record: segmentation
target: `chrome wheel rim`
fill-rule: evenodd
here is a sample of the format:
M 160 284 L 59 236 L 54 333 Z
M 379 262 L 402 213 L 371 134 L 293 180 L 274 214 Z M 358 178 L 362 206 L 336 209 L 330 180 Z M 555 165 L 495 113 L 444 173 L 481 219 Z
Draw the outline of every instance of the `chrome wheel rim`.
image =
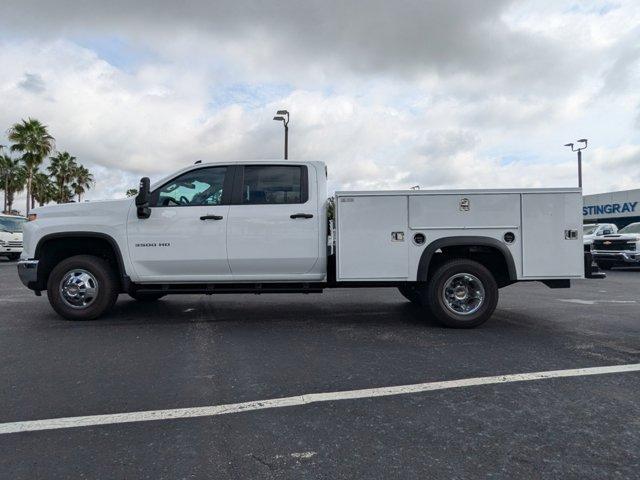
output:
M 470 315 L 478 311 L 484 303 L 485 295 L 485 290 L 481 281 L 474 275 L 467 273 L 457 273 L 449 278 L 444 284 L 442 295 L 444 303 L 447 309 L 458 315 Z
M 89 307 L 97 299 L 99 288 L 98 282 L 92 273 L 83 269 L 73 269 L 66 273 L 59 284 L 59 293 L 64 303 L 68 306 L 75 309 L 83 309 Z

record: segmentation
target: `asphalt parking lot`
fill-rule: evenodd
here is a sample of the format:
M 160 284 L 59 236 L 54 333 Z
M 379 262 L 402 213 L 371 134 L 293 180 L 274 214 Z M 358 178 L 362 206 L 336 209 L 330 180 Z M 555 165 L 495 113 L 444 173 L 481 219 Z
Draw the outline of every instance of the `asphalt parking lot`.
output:
M 123 295 L 107 319 L 81 323 L 63 321 L 52 312 L 44 296 L 39 298 L 21 286 L 13 263 L 0 259 L 0 267 L 0 423 L 229 404 L 311 394 L 523 373 L 640 363 L 640 271 L 612 271 L 607 279 L 576 281 L 570 290 L 551 290 L 540 284 L 518 284 L 503 289 L 496 314 L 484 327 L 467 331 L 444 329 L 430 321 L 392 289 L 335 290 L 318 295 L 173 296 L 152 304 L 140 304 Z M 348 399 L 207 416 L 0 434 L 0 477 L 13 479 L 60 478 L 563 478 L 640 478 L 640 371 L 462 387 L 391 396 Z

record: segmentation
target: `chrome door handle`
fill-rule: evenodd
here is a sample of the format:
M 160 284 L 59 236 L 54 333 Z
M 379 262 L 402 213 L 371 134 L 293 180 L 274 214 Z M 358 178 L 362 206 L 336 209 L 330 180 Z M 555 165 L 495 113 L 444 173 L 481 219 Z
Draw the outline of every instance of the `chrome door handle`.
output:
M 223 218 L 223 216 L 217 215 L 206 215 L 200 217 L 200 220 L 222 220 Z
M 297 213 L 296 214 L 289 215 L 291 219 L 302 218 L 306 219 L 313 218 L 313 214 Z

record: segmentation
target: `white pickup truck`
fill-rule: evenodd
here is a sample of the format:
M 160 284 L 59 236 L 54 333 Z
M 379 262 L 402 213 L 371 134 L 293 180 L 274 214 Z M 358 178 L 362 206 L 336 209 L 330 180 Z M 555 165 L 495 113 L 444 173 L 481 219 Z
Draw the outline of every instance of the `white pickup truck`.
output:
M 26 219 L 22 217 L 11 215 L 7 215 L 0 213 L 0 256 L 4 255 L 10 260 L 16 260 L 19 258 L 22 251 L 23 238 L 22 229 Z
M 553 288 L 570 287 L 570 279 L 584 278 L 581 211 L 582 199 L 580 189 L 405 191 L 344 191 L 335 193 L 335 221 L 328 218 L 327 171 L 324 163 L 287 161 L 194 164 L 150 186 L 149 178 L 142 178 L 137 198 L 36 208 L 24 230 L 24 250 L 17 268 L 23 283 L 38 294 L 45 289 L 52 307 L 63 317 L 77 320 L 98 318 L 112 306 L 121 292 L 141 301 L 153 301 L 167 294 L 264 293 L 318 293 L 327 288 L 370 287 L 393 287 L 444 325 L 463 328 L 478 326 L 491 316 L 498 302 L 498 289 L 518 281 L 541 281 Z

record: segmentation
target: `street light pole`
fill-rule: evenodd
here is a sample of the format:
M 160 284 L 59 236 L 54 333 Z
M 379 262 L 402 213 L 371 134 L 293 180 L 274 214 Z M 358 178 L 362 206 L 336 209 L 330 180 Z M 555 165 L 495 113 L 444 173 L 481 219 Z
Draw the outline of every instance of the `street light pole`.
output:
M 284 159 L 288 159 L 288 120 L 284 125 L 285 132 L 284 149 Z
M 273 120 L 278 121 L 282 121 L 284 126 L 284 160 L 288 159 L 288 134 L 289 112 L 286 110 L 278 110 L 276 114 L 273 118 Z
M 588 139 L 581 139 L 576 141 L 583 144 L 583 146 L 574 149 L 574 143 L 568 143 L 563 146 L 570 147 L 573 152 L 577 152 L 578 164 L 578 184 L 579 188 L 582 188 L 582 156 L 581 151 L 587 148 Z
M 582 157 L 581 150 L 580 148 L 577 152 L 578 162 L 578 176 L 579 188 L 582 188 Z

